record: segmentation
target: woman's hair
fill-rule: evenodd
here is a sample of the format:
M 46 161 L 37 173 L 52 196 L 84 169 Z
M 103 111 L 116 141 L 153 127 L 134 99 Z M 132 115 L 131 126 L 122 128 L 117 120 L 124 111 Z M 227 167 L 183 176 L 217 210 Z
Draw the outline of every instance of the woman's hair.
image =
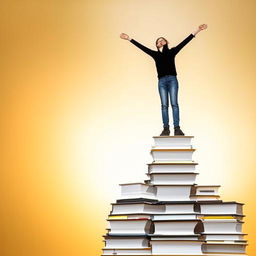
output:
M 155 43 L 157 48 L 157 44 L 158 40 L 162 38 L 163 39 L 166 41 L 167 44 L 168 42 L 164 37 L 161 37 L 157 38 L 157 39 Z

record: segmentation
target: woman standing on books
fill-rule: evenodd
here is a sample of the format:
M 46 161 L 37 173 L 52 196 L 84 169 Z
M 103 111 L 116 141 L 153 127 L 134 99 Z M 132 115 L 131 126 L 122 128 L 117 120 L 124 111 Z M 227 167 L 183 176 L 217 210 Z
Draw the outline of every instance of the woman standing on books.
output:
M 172 108 L 174 131 L 174 135 L 184 135 L 179 125 L 179 117 L 178 94 L 178 85 L 177 74 L 175 64 L 175 57 L 178 52 L 190 41 L 194 38 L 197 33 L 207 28 L 207 24 L 201 24 L 198 28 L 194 33 L 192 33 L 176 46 L 169 49 L 168 46 L 169 42 L 163 37 L 159 37 L 156 42 L 157 51 L 149 49 L 135 40 L 129 37 L 127 34 L 123 33 L 120 34 L 120 38 L 128 40 L 143 51 L 149 55 L 154 59 L 156 65 L 158 77 L 158 88 L 161 101 L 161 106 L 163 126 L 164 128 L 160 136 L 167 136 L 170 134 L 169 125 L 169 115 L 168 111 L 169 103 L 168 98 L 169 96 Z

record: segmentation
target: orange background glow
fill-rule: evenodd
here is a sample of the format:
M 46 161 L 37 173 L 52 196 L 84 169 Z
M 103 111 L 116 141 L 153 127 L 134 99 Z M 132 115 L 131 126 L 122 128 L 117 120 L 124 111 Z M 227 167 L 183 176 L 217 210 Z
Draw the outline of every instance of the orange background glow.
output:
M 256 255 L 255 221 L 256 139 L 256 81 L 255 77 L 256 43 L 256 4 L 254 0 L 140 0 L 93 0 L 47 0 L 41 1 L 33 0 L 13 1 L 2 2 L 0 19 L 1 35 L 1 157 L 0 198 L 1 256 L 96 256 L 100 256 L 110 205 L 119 195 L 119 183 L 145 180 L 146 164 L 152 160 L 149 153 L 153 141 L 151 137 L 160 134 L 162 127 L 155 65 L 152 59 L 129 42 L 119 38 L 121 31 L 150 48 L 155 49 L 154 41 L 160 36 L 165 36 L 173 47 L 204 23 L 208 24 L 208 29 L 199 33 L 176 57 L 179 86 L 179 100 L 181 115 L 181 126 L 186 135 L 194 135 L 193 144 L 197 150 L 193 158 L 199 163 L 197 169 L 200 173 L 197 184 L 220 184 L 222 200 L 244 202 L 245 223 L 243 231 L 249 234 L 248 256 Z

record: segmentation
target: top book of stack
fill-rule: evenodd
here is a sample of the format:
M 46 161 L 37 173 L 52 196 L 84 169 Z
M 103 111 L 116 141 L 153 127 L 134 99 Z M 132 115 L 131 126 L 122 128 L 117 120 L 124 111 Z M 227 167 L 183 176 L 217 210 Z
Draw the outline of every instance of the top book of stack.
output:
M 151 147 L 154 148 L 161 149 L 161 148 L 180 149 L 190 149 L 192 148 L 191 141 L 194 136 L 154 136 L 153 138 L 155 144 Z

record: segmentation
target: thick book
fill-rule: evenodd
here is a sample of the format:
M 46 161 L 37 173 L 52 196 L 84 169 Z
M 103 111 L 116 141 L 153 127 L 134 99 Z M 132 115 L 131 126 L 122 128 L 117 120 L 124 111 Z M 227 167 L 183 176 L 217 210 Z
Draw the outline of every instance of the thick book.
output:
M 243 205 L 243 204 L 235 202 L 231 202 L 213 203 L 202 203 L 204 202 L 200 203 L 201 211 L 202 214 L 231 214 L 229 215 L 235 214 L 242 215 L 243 213 L 242 209 Z
M 199 204 L 187 201 L 188 202 L 173 202 L 165 203 L 165 214 L 178 214 L 183 213 L 185 214 L 198 213 L 200 212 L 200 208 Z
M 121 198 L 119 198 L 119 200 L 124 199 L 132 199 L 141 198 L 155 200 L 156 196 L 156 189 L 154 186 L 143 183 L 128 183 L 124 184 L 120 184 L 121 188 Z
M 104 236 L 105 240 L 105 248 L 145 248 L 149 247 L 149 239 L 146 237 L 127 236 L 121 237 L 116 236 L 112 236 L 106 235 L 108 236 Z
M 240 244 L 242 243 L 226 243 L 214 242 L 210 243 L 206 242 L 208 243 L 203 244 L 202 249 L 204 253 L 221 253 L 230 254 L 228 253 L 244 254 L 246 249 L 246 243 Z
M 120 214 L 124 215 L 127 214 L 137 214 L 135 213 L 141 214 L 146 213 L 150 214 L 159 213 L 164 213 L 165 211 L 165 205 L 149 203 L 115 203 L 117 204 L 112 204 L 112 208 L 111 215 Z
M 153 149 L 155 148 L 151 149 L 151 154 L 155 162 L 164 162 L 177 161 L 181 161 L 192 162 L 192 156 L 195 150 L 196 149 Z
M 109 222 L 110 229 L 109 234 L 135 234 L 133 235 L 140 234 L 147 234 L 152 233 L 152 224 L 151 220 L 147 219 L 129 219 L 125 220 L 119 219 L 110 219 Z
M 150 174 L 146 174 L 150 177 L 150 183 L 153 185 L 174 185 L 185 184 L 192 185 L 195 183 L 196 175 L 197 177 L 198 173 L 191 172 L 183 173 L 162 173 L 156 172 L 158 173 L 152 172 Z
M 193 255 L 202 254 L 202 246 L 203 242 L 198 240 L 192 240 L 194 241 L 188 240 L 183 240 L 177 241 L 179 240 L 174 241 L 168 240 L 155 240 L 154 240 L 153 236 L 150 242 L 150 243 L 152 247 L 152 255 L 179 255 L 177 254 L 186 255 Z
M 157 199 L 160 201 L 186 201 L 190 200 L 191 190 L 192 185 L 182 184 L 178 184 L 180 185 L 154 185 L 157 187 L 157 191 L 156 198 Z
M 188 162 L 164 162 L 166 163 L 155 162 L 148 164 L 148 173 L 182 173 L 195 172 L 196 167 L 197 163 L 196 163 L 192 161 Z
M 241 233 L 242 231 L 242 226 L 243 222 L 236 220 L 203 220 L 204 230 L 205 233 Z
M 200 220 L 196 219 L 192 220 L 184 219 L 181 219 L 177 220 L 155 220 L 153 221 L 154 227 L 154 234 L 159 235 L 192 235 L 201 233 L 203 230 L 203 226 Z
M 193 137 L 194 136 L 155 136 L 153 137 L 154 141 L 154 145 L 151 147 L 158 148 L 192 148 L 191 141 Z

